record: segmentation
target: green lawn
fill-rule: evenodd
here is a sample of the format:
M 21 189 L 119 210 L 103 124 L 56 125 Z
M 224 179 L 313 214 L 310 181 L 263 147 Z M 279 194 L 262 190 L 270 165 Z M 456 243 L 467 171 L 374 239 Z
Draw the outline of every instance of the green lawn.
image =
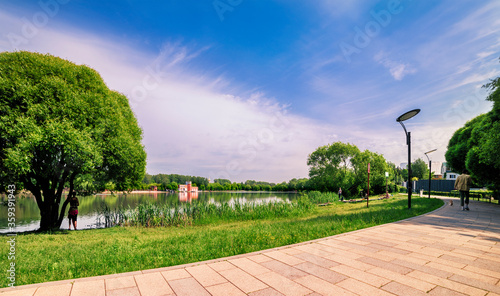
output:
M 149 228 L 132 226 L 93 230 L 68 231 L 40 234 L 25 234 L 16 236 L 16 285 L 20 285 L 50 281 L 118 273 L 176 265 L 236 255 L 310 240 L 395 221 L 425 213 L 440 207 L 443 203 L 440 199 L 412 198 L 412 209 L 408 211 L 406 196 L 399 196 L 390 199 L 370 202 L 370 207 L 366 209 L 366 203 L 348 204 L 336 202 L 330 206 L 316 207 L 298 217 L 285 217 L 269 219 L 238 221 L 225 221 L 215 220 L 211 224 Z M 8 266 L 8 243 L 3 243 L 0 252 L 0 267 Z M 0 287 L 7 287 L 7 276 L 1 276 Z M 8 237 L 2 236 L 7 241 Z

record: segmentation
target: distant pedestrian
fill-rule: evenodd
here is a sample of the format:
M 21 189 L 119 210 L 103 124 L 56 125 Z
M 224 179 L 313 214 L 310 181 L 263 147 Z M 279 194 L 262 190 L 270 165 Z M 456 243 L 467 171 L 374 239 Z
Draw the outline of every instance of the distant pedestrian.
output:
M 469 192 L 471 184 L 471 176 L 467 174 L 467 170 L 463 170 L 462 174 L 456 179 L 454 186 L 455 190 L 459 190 L 460 196 L 461 206 L 463 211 L 467 210 L 468 212 L 469 208 L 468 206 L 469 202 Z
M 71 224 L 73 224 L 75 231 L 77 228 L 77 219 L 79 202 L 78 198 L 76 196 L 76 192 L 72 192 L 72 193 L 69 200 L 70 206 L 68 213 L 69 225 L 68 231 L 69 230 L 71 229 Z
M 344 199 L 342 195 L 342 191 L 341 187 L 339 187 L 338 196 L 339 196 L 339 200 L 341 201 L 345 200 Z

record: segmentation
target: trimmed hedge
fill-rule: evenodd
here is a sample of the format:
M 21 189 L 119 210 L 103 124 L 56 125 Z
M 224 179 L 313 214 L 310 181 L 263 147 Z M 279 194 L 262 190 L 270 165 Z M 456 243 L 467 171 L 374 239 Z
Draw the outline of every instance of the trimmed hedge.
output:
M 470 198 L 479 200 L 482 199 L 486 199 L 490 201 L 491 203 L 491 199 L 494 199 L 494 196 L 493 191 L 489 190 L 481 190 L 479 191 L 470 191 Z M 431 191 L 431 195 L 445 196 L 454 197 L 460 197 L 459 192 L 458 190 L 452 190 L 451 192 Z M 426 195 L 429 194 L 427 193 L 429 192 L 424 190 L 423 192 L 425 196 Z

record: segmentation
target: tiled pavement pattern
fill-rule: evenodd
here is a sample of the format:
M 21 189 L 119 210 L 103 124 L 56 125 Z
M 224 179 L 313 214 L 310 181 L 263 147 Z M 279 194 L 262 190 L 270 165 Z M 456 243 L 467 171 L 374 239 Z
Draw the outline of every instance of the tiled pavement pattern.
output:
M 426 215 L 402 221 L 300 244 L 233 257 L 181 266 L 96 277 L 0 289 L 0 296 L 59 296 L 101 295 L 112 296 L 140 295 L 145 296 L 176 295 L 180 296 L 215 295 L 248 295 L 259 296 L 288 295 L 433 295 L 477 295 L 500 296 L 500 206 L 493 204 L 474 202 L 470 205 L 471 211 L 461 211 L 455 200 L 455 206 L 446 205 L 438 210 Z

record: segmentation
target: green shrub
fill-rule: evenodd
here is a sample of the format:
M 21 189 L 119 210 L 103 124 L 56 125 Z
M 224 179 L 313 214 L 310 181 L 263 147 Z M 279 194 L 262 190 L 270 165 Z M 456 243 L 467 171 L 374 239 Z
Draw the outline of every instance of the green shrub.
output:
M 330 203 L 336 201 L 340 200 L 339 199 L 338 195 L 336 193 L 328 192 L 324 192 L 324 193 L 317 191 L 311 191 L 307 193 L 307 195 L 310 201 L 314 204 L 319 204 Z

